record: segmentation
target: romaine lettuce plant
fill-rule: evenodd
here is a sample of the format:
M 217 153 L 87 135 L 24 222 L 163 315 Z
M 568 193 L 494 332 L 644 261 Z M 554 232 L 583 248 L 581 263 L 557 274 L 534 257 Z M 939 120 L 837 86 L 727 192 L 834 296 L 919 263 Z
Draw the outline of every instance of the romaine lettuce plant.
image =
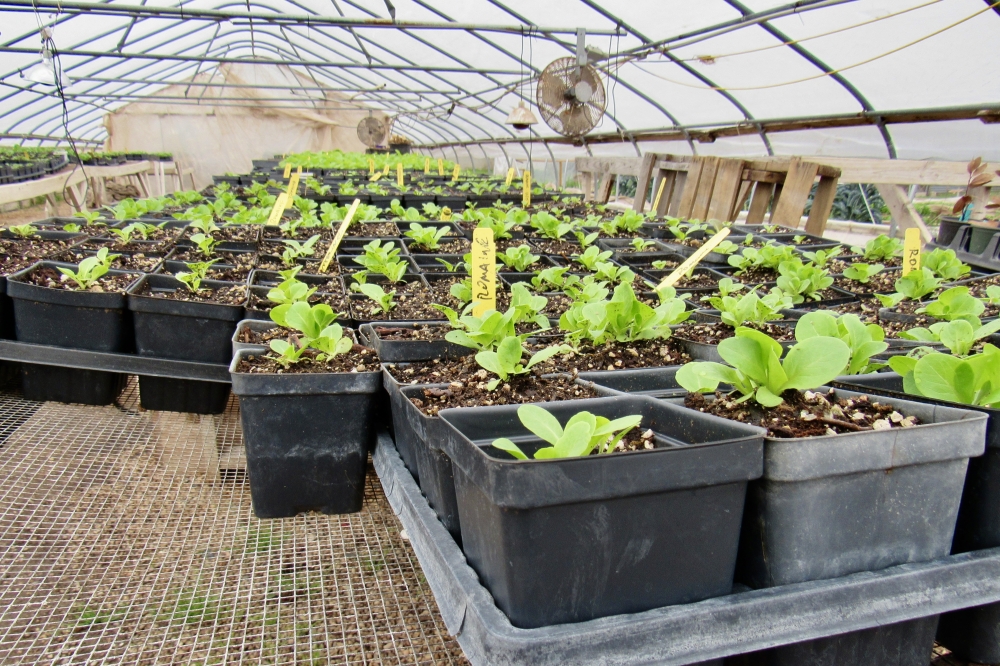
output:
M 594 270 L 597 263 L 606 261 L 610 259 L 613 253 L 610 251 L 601 251 L 598 247 L 591 245 L 582 254 L 573 256 L 574 261 L 581 264 L 590 271 Z
M 777 286 L 782 292 L 791 296 L 794 303 L 801 303 L 807 298 L 815 300 L 821 300 L 822 296 L 821 292 L 831 286 L 834 280 L 825 269 L 819 268 L 811 264 L 803 264 L 798 259 L 782 262 L 779 266 L 779 276 L 777 280 Z
M 194 246 L 203 257 L 211 257 L 214 252 L 214 250 L 220 241 L 204 234 L 198 234 L 191 235 L 190 239 Z
M 984 325 L 977 319 L 971 321 L 964 319 L 957 319 L 949 322 L 938 322 L 927 328 L 917 327 L 902 332 L 898 335 L 904 339 L 930 343 L 937 342 L 943 344 L 956 356 L 966 356 L 977 341 L 995 333 L 1000 330 L 1000 320 L 994 320 Z
M 183 271 L 176 273 L 174 277 L 183 283 L 191 293 L 197 293 L 200 289 L 201 282 L 205 279 L 212 265 L 216 263 L 219 259 L 206 262 L 194 262 L 185 264 L 187 271 Z
M 889 295 L 875 294 L 884 307 L 892 307 L 907 299 L 919 301 L 936 291 L 942 282 L 942 279 L 936 276 L 925 266 L 918 270 L 914 270 L 905 276 L 898 278 L 894 284 L 896 292 Z
M 517 272 L 525 272 L 528 268 L 539 260 L 541 256 L 532 254 L 529 246 L 527 244 L 509 248 L 504 252 L 498 252 L 496 256 L 505 266 L 512 269 Z
M 562 291 L 578 282 L 580 278 L 574 275 L 568 273 L 571 267 L 550 267 L 537 272 L 531 280 L 532 289 L 539 292 L 548 291 Z
M 315 251 L 315 247 L 320 237 L 317 233 L 304 242 L 288 239 L 281 240 L 286 247 L 281 256 L 284 266 L 290 266 L 296 263 L 296 260 L 302 257 L 310 257 L 314 255 Z
M 78 265 L 76 270 L 63 267 L 57 268 L 63 275 L 62 280 L 76 282 L 76 289 L 81 291 L 90 289 L 96 282 L 108 272 L 112 261 L 120 255 L 115 254 L 109 255 L 108 248 L 102 247 L 97 253 L 82 260 Z
M 410 224 L 409 229 L 404 235 L 412 239 L 415 246 L 430 251 L 437 250 L 440 246 L 441 239 L 448 234 L 449 229 L 443 226 L 438 228 L 431 226 L 423 226 L 415 222 Z
M 574 224 L 562 221 L 548 212 L 542 211 L 531 216 L 531 225 L 541 236 L 554 240 L 560 240 L 567 234 L 574 230 Z
M 817 336 L 838 338 L 847 344 L 851 353 L 847 369 L 844 374 L 852 375 L 872 373 L 885 366 L 885 364 L 870 361 L 872 356 L 882 353 L 889 347 L 884 341 L 884 330 L 876 324 L 865 325 L 856 314 L 846 314 L 836 317 L 827 312 L 814 311 L 806 314 L 798 320 L 795 330 L 795 339 L 800 342 Z
M 952 321 L 962 318 L 972 324 L 979 325 L 979 317 L 985 310 L 985 303 L 979 299 L 971 295 L 969 288 L 964 286 L 951 288 L 942 292 L 936 300 L 928 302 L 925 306 L 918 309 L 916 313 L 925 313 L 939 320 Z
M 784 350 L 779 343 L 765 334 L 750 328 L 740 327 L 734 337 L 720 341 L 717 352 L 729 365 L 712 362 L 692 362 L 681 367 L 676 374 L 676 381 L 689 392 L 714 392 L 722 382 L 731 385 L 743 396 L 734 401 L 739 403 L 752 399 L 764 407 L 774 407 L 783 403 L 782 393 L 790 389 L 813 389 L 827 383 L 843 372 L 850 360 L 850 348 L 839 338 L 820 336 L 812 337 L 794 345 L 782 361 Z
M 921 257 L 921 265 L 927 268 L 935 275 L 945 281 L 953 281 L 969 274 L 971 270 L 970 266 L 965 264 L 958 259 L 954 250 L 942 248 L 936 248 Z
M 284 280 L 275 287 L 268 291 L 267 296 L 268 300 L 278 304 L 289 304 L 302 301 L 307 302 L 312 295 L 317 291 L 317 287 L 311 287 L 293 277 Z
M 881 272 L 884 268 L 884 264 L 876 264 L 854 263 L 843 271 L 844 278 L 845 277 L 861 284 L 868 284 L 874 276 Z
M 962 404 L 1000 408 L 1000 349 L 987 343 L 981 353 L 963 359 L 934 351 L 919 358 L 907 356 L 897 356 L 890 358 L 889 363 L 893 370 L 903 377 L 904 391 L 909 394 Z
M 270 318 L 280 326 L 294 329 L 299 332 L 298 339 L 291 342 L 284 340 L 272 340 L 269 347 L 278 355 L 273 359 L 286 368 L 295 363 L 299 362 L 306 349 L 313 349 L 319 352 L 316 356 L 316 361 L 325 362 L 351 350 L 353 343 L 350 338 L 344 336 L 342 327 L 334 322 L 338 315 L 326 304 L 311 305 L 302 301 L 291 304 L 281 305 L 271 310 Z
M 566 332 L 566 338 L 576 344 L 586 339 L 598 345 L 613 341 L 628 342 L 640 340 L 669 338 L 670 327 L 688 319 L 690 315 L 683 300 L 678 298 L 667 299 L 654 308 L 638 300 L 630 284 L 622 283 L 617 286 L 611 299 L 587 303 L 575 302 L 560 318 L 560 328 Z
M 598 454 L 612 453 L 619 442 L 642 421 L 641 415 L 631 415 L 612 420 L 583 411 L 577 413 L 568 420 L 564 429 L 553 415 L 537 405 L 528 404 L 518 407 L 518 416 L 524 427 L 552 446 L 538 449 L 533 455 L 533 459 L 549 459 L 587 456 L 596 450 Z M 492 446 L 508 453 L 520 461 L 529 459 L 514 442 L 507 438 L 500 438 L 493 441 Z
M 539 351 L 530 357 L 527 363 L 522 363 L 522 358 L 525 352 L 520 337 L 513 336 L 504 338 L 497 346 L 496 351 L 490 350 L 484 350 L 477 353 L 475 359 L 480 366 L 499 377 L 487 382 L 487 390 L 494 391 L 501 382 L 505 382 L 514 377 L 528 374 L 532 367 L 551 358 L 555 355 L 572 351 L 567 345 L 550 346 Z
M 760 325 L 783 318 L 780 310 L 792 307 L 793 303 L 791 297 L 778 290 L 766 294 L 763 298 L 759 297 L 755 288 L 746 294 L 739 298 L 729 295 L 725 295 L 717 297 L 709 297 L 708 301 L 711 306 L 719 311 L 722 322 L 731 327 L 735 328 L 749 324 Z
M 37 230 L 32 224 L 25 224 L 23 225 L 15 225 L 7 227 L 7 231 L 20 238 L 30 238 L 37 235 Z
M 865 247 L 853 246 L 851 249 L 854 254 L 862 255 L 866 261 L 873 261 L 884 262 L 895 257 L 902 256 L 903 250 L 903 243 L 898 239 L 882 234 L 867 242 Z
M 393 299 L 396 294 L 396 290 L 385 292 L 381 286 L 370 283 L 353 285 L 352 289 L 359 291 L 373 301 L 375 305 L 374 311 L 379 312 L 388 313 L 397 306 Z

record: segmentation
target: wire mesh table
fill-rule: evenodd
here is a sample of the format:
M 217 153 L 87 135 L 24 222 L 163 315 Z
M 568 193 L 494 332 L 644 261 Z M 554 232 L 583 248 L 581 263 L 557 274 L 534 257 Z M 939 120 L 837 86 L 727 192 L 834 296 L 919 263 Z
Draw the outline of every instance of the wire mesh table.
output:
M 373 474 L 369 475 L 363 512 L 346 516 L 305 515 L 278 521 L 253 518 L 243 460 L 238 408 L 234 398 L 227 412 L 217 417 L 139 411 L 135 379 L 115 407 L 96 407 L 28 402 L 6 391 L 0 397 L 0 664 L 232 664 L 465 664 L 458 642 L 448 636 L 418 564 Z

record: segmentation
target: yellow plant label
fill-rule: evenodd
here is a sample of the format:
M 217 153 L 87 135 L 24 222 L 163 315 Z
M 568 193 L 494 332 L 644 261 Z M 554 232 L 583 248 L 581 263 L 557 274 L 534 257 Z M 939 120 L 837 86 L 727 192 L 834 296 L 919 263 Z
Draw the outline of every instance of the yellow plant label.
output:
M 472 248 L 472 288 L 473 316 L 482 316 L 487 310 L 496 310 L 496 248 L 492 229 L 486 228 L 476 228 L 473 235 Z
M 707 241 L 690 257 L 674 270 L 671 274 L 664 278 L 657 287 L 657 291 L 665 287 L 674 285 L 677 281 L 691 270 L 720 244 L 730 233 L 731 229 L 727 227 L 718 232 Z
M 424 173 L 426 175 L 430 173 L 430 158 L 425 158 Z
M 387 162 L 382 172 L 383 177 L 384 176 L 388 174 L 390 170 L 390 166 Z
M 438 173 L 439 177 L 444 175 L 444 170 L 443 159 L 438 159 L 437 161 Z
M 439 221 L 451 221 L 452 217 L 452 211 L 449 207 L 445 206 L 446 207 L 442 207 L 439 216 Z
M 282 214 L 286 208 L 286 202 L 288 197 L 286 193 L 279 193 L 276 198 L 274 205 L 269 216 L 267 224 L 271 226 L 274 226 L 279 224 Z
M 319 268 L 321 274 L 326 272 L 336 253 L 339 246 L 347 232 L 349 225 L 357 211 L 360 204 L 360 199 L 355 199 L 352 203 L 343 220 L 332 242 L 330 247 L 327 251 Z
M 652 210 L 655 214 L 658 210 L 659 206 L 665 186 L 666 182 L 666 178 L 662 178 L 652 205 Z
M 461 169 L 460 165 L 456 164 L 453 172 L 452 179 L 452 183 L 457 182 L 458 179 L 460 174 Z
M 397 185 L 400 189 L 403 188 L 404 184 L 403 166 L 402 163 L 397 163 Z
M 292 206 L 297 193 L 302 171 L 301 167 L 298 167 L 297 171 L 292 175 L 289 182 L 285 205 L 286 209 Z
M 374 174 L 375 170 L 375 166 L 374 159 L 370 158 L 369 157 L 368 163 L 369 161 L 369 172 L 370 176 Z
M 920 229 L 916 228 L 909 228 L 905 230 L 902 276 L 904 276 L 914 270 L 919 270 L 921 266 L 921 258 L 922 242 Z
M 510 186 L 514 177 L 515 173 L 515 168 L 511 166 L 508 170 L 506 178 L 506 186 Z
M 284 170 L 283 178 L 287 179 L 290 175 L 291 171 L 291 165 L 290 163 L 286 163 Z
M 531 184 L 532 180 L 530 171 L 526 170 L 523 173 L 523 179 L 522 204 L 525 208 L 531 206 L 531 190 L 532 186 Z

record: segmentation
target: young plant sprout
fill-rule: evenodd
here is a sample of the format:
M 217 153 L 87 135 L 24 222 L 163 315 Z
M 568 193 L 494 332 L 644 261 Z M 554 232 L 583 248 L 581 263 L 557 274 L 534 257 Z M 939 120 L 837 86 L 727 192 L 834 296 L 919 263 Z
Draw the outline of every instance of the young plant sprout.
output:
M 384 313 L 388 314 L 397 305 L 393 299 L 396 294 L 396 290 L 385 292 L 380 285 L 369 283 L 364 284 L 354 285 L 352 288 L 362 293 L 374 302 L 373 313 Z
M 882 234 L 867 242 L 864 248 L 856 246 L 851 246 L 851 251 L 855 254 L 862 255 L 866 261 L 875 261 L 884 262 L 895 257 L 902 256 L 903 250 L 903 243 L 898 239 Z
M 871 357 L 884 352 L 889 346 L 884 341 L 884 330 L 876 324 L 865 325 L 856 314 L 846 314 L 836 317 L 827 312 L 814 311 L 806 314 L 798 320 L 795 330 L 795 339 L 800 342 L 813 337 L 829 337 L 838 338 L 848 345 L 851 355 L 845 374 L 851 375 L 872 373 L 886 366 L 884 363 L 871 362 Z
M 894 284 L 896 292 L 888 295 L 876 294 L 876 296 L 884 307 L 894 307 L 906 299 L 920 301 L 925 297 L 935 292 L 942 282 L 942 278 L 936 277 L 927 267 L 921 267 L 921 269 L 912 271 L 908 274 L 896 280 Z
M 577 301 L 560 317 L 560 328 L 566 332 L 567 339 L 575 344 L 587 340 L 595 344 L 602 344 L 613 341 L 624 342 L 652 339 L 664 339 L 670 337 L 670 326 L 689 319 L 684 300 L 677 298 L 666 298 L 655 308 L 638 300 L 630 284 L 624 281 L 617 286 L 611 299 L 587 302 Z
M 515 336 L 505 338 L 497 345 L 496 350 L 484 350 L 477 353 L 475 359 L 481 367 L 498 377 L 487 383 L 487 389 L 491 391 L 495 390 L 501 382 L 505 382 L 514 377 L 529 374 L 532 367 L 551 358 L 555 355 L 572 351 L 567 345 L 551 346 L 543 349 L 531 356 L 527 363 L 522 363 L 522 357 L 525 352 L 520 338 Z
M 205 257 L 211 257 L 216 247 L 220 241 L 204 234 L 198 234 L 191 235 L 190 239 L 199 252 Z
M 532 254 L 529 246 L 525 244 L 515 247 L 509 248 L 504 252 L 498 252 L 496 256 L 505 266 L 512 269 L 517 272 L 525 272 L 528 268 L 539 260 L 541 256 Z
M 271 358 L 286 369 L 301 360 L 306 350 L 311 349 L 317 351 L 315 358 L 318 362 L 326 362 L 351 350 L 353 343 L 350 338 L 344 336 L 342 327 L 334 322 L 338 315 L 328 305 L 322 304 L 312 306 L 302 301 L 291 304 L 281 305 L 272 309 L 270 315 L 272 320 L 280 326 L 295 329 L 300 335 L 291 342 L 279 339 L 271 341 L 270 348 L 277 356 Z
M 779 274 L 777 281 L 777 286 L 782 292 L 791 296 L 794 303 L 801 303 L 807 298 L 814 300 L 821 300 L 822 296 L 821 292 L 831 286 L 834 280 L 825 269 L 819 268 L 811 264 L 803 264 L 798 260 L 790 260 L 781 263 L 778 268 Z
M 723 323 L 731 327 L 736 328 L 750 324 L 760 326 L 782 317 L 780 310 L 793 306 L 791 297 L 778 290 L 774 290 L 762 298 L 758 296 L 755 288 L 741 297 L 737 298 L 728 294 L 708 297 L 709 304 L 720 312 L 720 317 Z
M 194 262 L 185 264 L 187 271 L 182 271 L 175 274 L 175 278 L 183 283 L 191 293 L 197 293 L 200 289 L 202 280 L 206 279 L 209 269 L 220 259 L 216 259 L 206 262 Z
M 189 223 L 189 227 L 195 230 L 199 231 L 203 234 L 209 234 L 220 230 L 220 228 L 211 218 L 206 216 L 207 217 L 201 217 L 193 220 Z
M 953 287 L 942 292 L 936 300 L 928 302 L 926 306 L 919 308 L 916 313 L 927 314 L 939 320 L 951 321 L 962 319 L 978 325 L 980 316 L 985 310 L 985 302 L 971 295 L 968 287 Z
M 636 252 L 642 252 L 648 249 L 655 247 L 655 243 L 653 241 L 647 240 L 640 238 L 633 238 L 629 246 Z
M 782 361 L 784 350 L 778 342 L 761 332 L 743 327 L 737 329 L 734 337 L 720 341 L 717 352 L 729 365 L 712 362 L 692 362 L 681 367 L 676 374 L 676 381 L 689 392 L 715 392 L 720 383 L 730 384 L 742 396 L 734 402 L 741 403 L 752 399 L 764 407 L 775 407 L 783 403 L 782 393 L 790 389 L 803 390 L 816 388 L 830 382 L 847 367 L 851 353 L 849 346 L 838 338 L 821 336 L 811 337 L 794 345 Z
M 549 239 L 558 241 L 574 229 L 574 224 L 562 221 L 548 212 L 542 211 L 531 216 L 531 226 L 542 236 Z
M 8 231 L 18 237 L 23 238 L 29 238 L 37 235 L 37 230 L 32 224 L 26 224 L 22 225 L 19 225 L 7 227 Z
M 549 459 L 587 456 L 595 451 L 599 454 L 612 453 L 620 441 L 641 422 L 641 415 L 631 415 L 612 420 L 583 411 L 577 413 L 568 420 L 564 429 L 553 415 L 539 406 L 529 404 L 518 407 L 518 416 L 524 427 L 552 446 L 538 449 L 533 455 L 533 459 Z M 493 441 L 493 447 L 505 451 L 520 461 L 528 459 L 521 449 L 509 438 L 500 438 Z
M 900 338 L 917 341 L 942 344 L 949 349 L 952 354 L 959 357 L 968 355 L 975 343 L 995 333 L 1000 330 L 1000 319 L 992 321 L 984 325 L 976 318 L 971 321 L 964 319 L 959 319 L 934 323 L 928 328 L 916 327 L 900 333 Z
M 101 215 L 99 211 L 79 211 L 74 213 L 73 217 L 81 218 L 85 220 L 86 225 L 90 226 L 95 224 L 98 219 L 100 219 Z
M 960 261 L 953 250 L 941 248 L 936 248 L 921 257 L 921 265 L 927 268 L 936 276 L 946 281 L 952 281 L 957 280 L 970 273 L 971 267 Z
M 551 267 L 542 270 L 532 277 L 531 284 L 534 290 L 538 292 L 547 291 L 561 291 L 574 284 L 579 281 L 579 277 L 568 273 L 571 267 Z
M 985 344 L 981 353 L 963 358 L 936 352 L 929 353 L 917 358 L 906 356 L 894 356 L 888 360 L 892 369 L 903 377 L 904 391 L 909 394 L 957 403 L 995 408 L 1000 407 L 1000 388 L 997 384 L 997 379 L 1000 375 L 1000 349 L 991 344 Z
M 307 240 L 303 242 L 287 239 L 281 240 L 286 247 L 281 256 L 284 265 L 290 266 L 296 263 L 296 260 L 302 257 L 310 257 L 314 255 L 316 244 L 320 237 L 318 234 L 312 236 Z
M 309 298 L 317 291 L 317 287 L 310 287 L 293 276 L 284 280 L 275 287 L 268 291 L 267 295 L 267 299 L 272 302 L 279 304 L 289 304 L 299 302 L 308 302 Z
M 843 275 L 848 278 L 861 284 L 868 284 L 874 276 L 881 272 L 884 268 L 884 264 L 876 264 L 854 263 L 851 266 L 843 271 Z
M 120 255 L 114 254 L 109 256 L 107 247 L 103 247 L 94 255 L 81 260 L 75 271 L 69 268 L 59 267 L 58 270 L 63 274 L 62 281 L 71 281 L 77 284 L 76 290 L 82 291 L 90 289 L 103 276 L 109 271 L 112 261 Z
M 413 245 L 426 250 L 431 251 L 437 250 L 440 246 L 441 239 L 447 235 L 449 230 L 448 227 L 442 226 L 443 227 L 423 226 L 415 222 L 410 224 L 409 229 L 404 235 L 414 240 Z

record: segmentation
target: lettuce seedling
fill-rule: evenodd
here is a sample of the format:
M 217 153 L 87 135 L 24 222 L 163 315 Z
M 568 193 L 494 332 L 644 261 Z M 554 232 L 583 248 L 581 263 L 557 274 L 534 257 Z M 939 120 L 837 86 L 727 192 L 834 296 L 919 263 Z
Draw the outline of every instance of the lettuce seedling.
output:
M 75 271 L 69 268 L 59 267 L 58 270 L 63 274 L 62 281 L 70 280 L 76 283 L 78 291 L 87 290 L 109 271 L 112 261 L 120 255 L 116 254 L 109 255 L 107 247 L 103 247 L 94 255 L 83 259 L 78 265 Z
M 581 248 L 585 250 L 592 246 L 599 236 L 599 232 L 594 232 L 587 234 L 581 231 L 574 231 L 574 234 Z
M 484 350 L 477 353 L 475 359 L 480 366 L 499 377 L 488 382 L 487 387 L 489 391 L 495 390 L 500 383 L 507 381 L 512 377 L 528 374 L 532 367 L 551 358 L 555 355 L 572 351 L 568 345 L 551 346 L 543 349 L 531 356 L 526 364 L 522 364 L 521 360 L 525 350 L 519 337 L 511 336 L 503 339 L 497 346 L 496 351 Z
M 612 453 L 619 442 L 642 421 L 641 415 L 631 415 L 612 420 L 583 411 L 572 416 L 563 428 L 552 414 L 537 405 L 528 404 L 518 407 L 518 416 L 522 424 L 533 433 L 551 445 L 538 450 L 533 454 L 534 459 L 549 459 L 587 456 L 596 450 L 598 454 Z M 520 461 L 528 459 L 518 446 L 508 438 L 500 438 L 493 441 L 492 446 L 508 453 Z
M 593 275 L 587 275 L 581 280 L 565 287 L 563 292 L 573 299 L 573 303 L 588 303 L 602 301 L 606 299 L 610 293 L 606 282 L 601 282 L 596 280 Z
M 737 329 L 734 337 L 720 341 L 717 352 L 729 365 L 712 362 L 692 362 L 681 367 L 676 374 L 676 381 L 689 392 L 715 392 L 720 383 L 732 385 L 742 396 L 737 403 L 752 399 L 764 407 L 774 407 L 784 402 L 780 394 L 787 390 L 814 389 L 827 383 L 843 372 L 850 359 L 850 348 L 840 338 L 817 336 L 799 342 L 790 349 L 785 359 L 781 361 L 784 350 L 778 342 L 761 332 L 743 327 Z
M 349 351 L 353 346 L 351 339 L 344 336 L 342 327 L 334 322 L 338 315 L 326 304 L 311 305 L 302 301 L 291 304 L 281 305 L 271 310 L 271 319 L 280 326 L 294 329 L 301 334 L 296 345 L 283 340 L 275 340 L 270 343 L 271 349 L 280 356 L 274 360 L 286 367 L 299 361 L 305 350 L 310 348 L 319 351 L 315 359 L 324 362 Z
M 936 300 L 928 302 L 926 306 L 918 309 L 916 313 L 925 313 L 939 320 L 952 321 L 962 318 L 972 324 L 978 325 L 980 316 L 985 310 L 985 303 L 979 299 L 971 295 L 968 287 L 953 287 L 942 292 Z
M 202 280 L 206 279 L 209 270 L 219 259 L 206 262 L 194 262 L 185 264 L 187 271 L 182 271 L 175 274 L 175 278 L 182 282 L 190 292 L 195 293 L 199 291 Z
M 965 264 L 958 259 L 954 250 L 941 248 L 937 248 L 921 256 L 921 265 L 927 268 L 935 275 L 945 281 L 954 281 L 970 273 L 971 267 Z
M 618 283 L 632 283 L 636 276 L 634 272 L 626 266 L 619 266 L 611 262 L 598 262 L 594 268 L 594 275 L 596 279 L 606 281 L 613 284 Z
M 795 339 L 800 342 L 816 336 L 838 338 L 847 344 L 851 353 L 850 360 L 845 374 L 851 375 L 872 373 L 885 366 L 885 363 L 873 363 L 870 358 L 885 351 L 889 346 L 884 341 L 884 330 L 876 324 L 865 325 L 856 314 L 845 314 L 837 318 L 828 312 L 814 311 L 806 314 L 798 320 L 795 330 Z
M 893 307 L 902 301 L 907 299 L 920 301 L 926 296 L 931 294 L 942 284 L 942 279 L 935 276 L 926 266 L 920 269 L 911 271 L 908 275 L 898 278 L 894 284 L 896 292 L 888 295 L 876 294 L 876 296 L 884 307 Z
M 739 250 L 739 246 L 728 240 L 724 240 L 715 247 L 713 252 L 724 255 L 730 255 Z
M 422 212 L 427 219 L 436 219 L 440 216 L 442 208 L 434 203 L 432 202 L 425 202 L 422 206 Z
M 539 260 L 541 256 L 532 254 L 529 246 L 525 244 L 515 247 L 509 248 L 504 252 L 498 252 L 496 256 L 505 266 L 512 269 L 517 272 L 525 272 L 528 268 Z
M 577 344 L 583 340 L 589 340 L 595 344 L 603 344 L 610 341 L 627 342 L 651 339 L 664 339 L 670 337 L 670 327 L 688 319 L 690 315 L 683 300 L 678 298 L 666 299 L 654 308 L 638 300 L 630 284 L 622 283 L 617 286 L 611 299 L 587 303 L 575 302 L 560 318 L 560 328 L 566 332 L 567 338 Z
M 73 217 L 77 217 L 81 218 L 85 220 L 86 225 L 94 225 L 101 216 L 101 213 L 98 211 L 78 211 L 73 214 Z
M 631 240 L 630 246 L 634 252 L 642 252 L 646 250 L 655 246 L 654 242 L 649 240 L 645 240 L 641 238 L 635 238 Z
M 314 255 L 315 251 L 315 247 L 321 236 L 317 234 L 312 236 L 307 240 L 303 242 L 287 239 L 281 240 L 286 247 L 281 256 L 283 264 L 287 266 L 291 266 L 301 257 L 309 257 Z
M 646 221 L 646 216 L 633 210 L 627 210 L 613 219 L 614 224 L 616 229 L 622 231 L 629 233 L 634 233 L 638 232 Z
M 569 274 L 570 267 L 549 267 L 538 272 L 532 277 L 531 282 L 532 287 L 536 292 L 551 291 L 561 291 L 573 285 L 579 281 L 579 277 Z
M 843 275 L 848 278 L 861 284 L 868 284 L 872 278 L 884 269 L 884 264 L 879 264 L 853 263 L 851 266 L 843 271 Z
M 220 241 L 204 234 L 199 234 L 191 235 L 190 239 L 199 252 L 205 257 L 210 257 L 214 252 L 214 250 Z
M 449 290 L 450 295 L 460 302 L 463 305 L 471 302 L 473 297 L 472 288 L 472 283 L 471 278 L 465 278 L 453 284 L 452 285 Z
M 437 250 L 440 246 L 441 239 L 448 234 L 449 230 L 447 227 L 443 227 L 423 226 L 415 222 L 410 224 L 409 229 L 411 229 L 403 234 L 414 241 L 413 245 L 430 251 Z
M 745 285 L 727 277 L 720 279 L 717 285 L 718 296 L 713 295 L 701 296 L 700 301 L 709 302 L 714 298 L 721 300 L 726 297 L 745 288 Z
M 867 242 L 864 248 L 857 246 L 852 246 L 851 251 L 855 254 L 862 255 L 866 261 L 874 261 L 883 262 L 892 258 L 902 256 L 903 250 L 903 243 L 898 239 L 882 234 Z
M 408 268 L 407 262 L 398 258 L 400 250 L 387 241 L 384 245 L 378 240 L 374 240 L 364 246 L 365 251 L 362 255 L 352 258 L 354 262 L 363 266 L 367 272 L 380 273 L 394 283 L 401 282 Z
M 393 299 L 396 294 L 395 290 L 386 293 L 381 286 L 367 282 L 366 284 L 354 285 L 354 289 L 361 292 L 375 303 L 376 309 L 373 311 L 387 313 L 397 306 Z
M 37 230 L 32 224 L 26 224 L 7 227 L 7 231 L 20 238 L 30 238 L 37 235 Z
M 744 249 L 741 255 L 731 255 L 727 260 L 730 265 L 738 269 L 736 274 L 739 275 L 753 268 L 759 268 L 777 270 L 782 262 L 798 260 L 793 246 L 765 245 L 759 249 L 749 248 Z
M 542 211 L 531 216 L 531 225 L 541 236 L 554 240 L 561 240 L 563 236 L 573 231 L 574 225 L 570 223 L 562 221 L 548 212 Z
M 275 287 L 268 291 L 267 296 L 268 300 L 278 304 L 289 304 L 302 301 L 307 302 L 312 295 L 317 291 L 317 287 L 311 287 L 293 277 L 283 281 Z
M 480 217 L 477 228 L 486 228 L 492 231 L 495 240 L 508 239 L 512 238 L 511 231 L 516 224 L 515 222 L 508 219 L 500 219 L 488 216 Z
M 798 259 L 782 262 L 779 266 L 779 276 L 777 280 L 777 286 L 782 292 L 791 296 L 795 304 L 801 303 L 807 298 L 820 301 L 822 297 L 821 292 L 831 286 L 834 280 L 827 271 L 810 264 L 803 264 Z
M 822 249 L 814 251 L 807 251 L 801 253 L 808 261 L 821 268 L 825 268 L 831 260 L 841 254 L 843 247 L 838 247 L 826 250 Z
M 514 317 L 516 313 L 510 307 L 506 312 L 501 313 L 495 310 L 489 310 L 478 316 L 467 314 L 471 308 L 466 309 L 464 314 L 460 316 L 452 309 L 435 303 L 432 307 L 442 312 L 448 319 L 453 329 L 447 333 L 445 337 L 449 342 L 473 349 L 480 350 L 486 350 L 495 349 L 501 341 L 509 337 L 516 337 Z
M 959 358 L 947 354 L 932 352 L 917 359 L 909 356 L 898 356 L 890 358 L 889 363 L 893 370 L 903 377 L 904 391 L 909 394 L 957 403 L 995 408 L 1000 407 L 1000 351 L 993 344 L 986 344 L 981 353 L 965 358 Z
M 453 273 L 458 272 L 468 273 L 468 263 L 464 261 L 460 261 L 455 263 L 451 263 L 444 259 L 439 257 L 434 260 L 441 264 L 447 272 Z
M 958 319 L 948 322 L 938 322 L 927 328 L 918 327 L 899 333 L 900 338 L 923 342 L 937 342 L 943 344 L 956 356 L 963 356 L 968 355 L 971 349 L 977 341 L 995 333 L 1000 330 L 1000 319 L 992 321 L 984 325 L 977 319 L 971 321 L 964 319 Z
M 590 246 L 582 254 L 573 256 L 574 261 L 581 264 L 589 270 L 593 271 L 597 263 L 609 260 L 614 252 L 608 251 L 601 251 L 597 246 Z
M 192 229 L 197 230 L 204 234 L 208 234 L 220 230 L 220 227 L 214 223 L 210 217 L 203 217 L 190 221 L 189 226 Z
M 759 297 L 755 288 L 746 294 L 739 298 L 730 295 L 714 296 L 708 297 L 709 304 L 720 312 L 720 317 L 723 323 L 733 328 L 744 326 L 748 324 L 763 325 L 770 321 L 777 320 L 782 318 L 780 310 L 792 307 L 792 298 L 778 289 L 766 294 L 763 298 Z
M 991 285 L 986 288 L 986 293 L 984 297 L 982 298 L 986 304 L 995 306 L 1000 305 L 1000 286 Z

